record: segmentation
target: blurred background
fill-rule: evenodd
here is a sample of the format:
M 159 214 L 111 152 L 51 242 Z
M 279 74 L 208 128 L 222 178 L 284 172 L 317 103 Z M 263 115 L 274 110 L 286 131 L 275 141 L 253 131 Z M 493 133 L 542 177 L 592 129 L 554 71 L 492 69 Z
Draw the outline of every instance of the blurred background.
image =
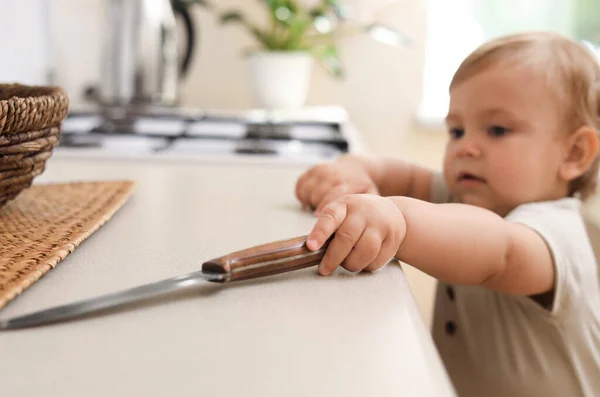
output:
M 369 147 L 379 153 L 394 154 L 403 137 L 419 127 L 437 128 L 446 111 L 448 82 L 459 61 L 485 39 L 513 31 L 542 29 L 558 31 L 583 40 L 597 39 L 600 16 L 599 3 L 592 0 L 532 0 L 525 2 L 514 0 L 386 0 L 371 1 L 349 0 L 354 7 L 351 17 L 358 20 L 376 20 L 399 30 L 412 40 L 409 46 L 396 48 L 380 43 L 365 35 L 358 35 L 339 40 L 340 57 L 346 70 L 344 79 L 335 79 L 322 68 L 314 68 L 306 102 L 308 106 L 339 105 L 346 109 Z M 6 59 L 0 66 L 0 75 L 5 80 L 45 82 L 49 76 L 53 83 L 65 87 L 73 102 L 83 101 L 85 89 L 99 81 L 102 49 L 110 0 L 0 0 L 3 10 L 0 17 L 4 37 L 13 33 L 17 40 L 4 43 L 5 54 L 20 54 Z M 253 38 L 243 29 L 221 25 L 215 15 L 203 7 L 190 7 L 198 34 L 193 62 L 188 75 L 181 84 L 181 104 L 203 108 L 244 109 L 254 106 L 246 73 L 243 49 L 253 44 Z M 256 0 L 213 0 L 214 5 L 222 10 L 239 9 L 259 22 L 265 17 L 264 3 Z
M 483 41 L 506 33 L 528 30 L 553 30 L 582 41 L 593 49 L 600 38 L 600 2 L 593 0 L 394 0 L 303 1 L 214 0 L 210 3 L 180 0 L 172 1 L 177 53 L 171 55 L 165 47 L 170 33 L 161 25 L 161 59 L 156 72 L 164 77 L 170 57 L 183 57 L 187 30 L 183 14 L 174 11 L 178 8 L 185 9 L 194 29 L 195 38 L 187 71 L 177 77 L 175 96 L 158 104 L 157 109 L 188 109 L 194 115 L 218 114 L 241 115 L 257 109 L 279 110 L 277 103 L 266 102 L 264 95 L 281 95 L 281 88 L 305 90 L 305 98 L 283 99 L 288 116 L 313 122 L 311 114 L 324 114 L 327 122 L 339 119 L 352 126 L 353 139 L 360 143 L 354 149 L 387 156 L 398 156 L 439 170 L 446 139 L 443 123 L 448 103 L 447 88 L 453 72 L 464 57 Z M 141 74 L 115 77 L 118 58 L 114 49 L 115 42 L 123 39 L 115 35 L 116 23 L 122 23 L 120 34 L 150 40 L 154 32 L 149 29 L 170 21 L 162 13 L 165 0 L 147 0 L 145 9 L 142 0 L 0 0 L 0 32 L 3 38 L 3 60 L 0 64 L 0 81 L 32 84 L 52 84 L 64 87 L 70 96 L 73 111 L 107 102 L 107 73 L 124 84 L 144 85 Z M 315 50 L 323 50 L 307 75 L 306 87 L 300 85 L 300 69 L 291 77 L 262 66 L 267 61 L 249 56 L 256 47 L 268 52 L 314 50 L 291 41 L 284 44 L 258 40 L 252 27 L 274 32 L 278 26 L 297 29 L 295 3 L 315 12 L 308 28 L 332 41 Z M 427 321 L 431 314 L 433 279 L 407 267 L 410 284 Z M 140 61 L 135 51 L 153 51 L 148 43 L 139 44 L 144 50 L 135 47 L 130 40 L 119 48 L 119 57 L 130 56 L 119 65 Z M 138 4 L 136 9 L 128 9 L 126 4 Z M 285 66 L 289 71 L 298 66 Z

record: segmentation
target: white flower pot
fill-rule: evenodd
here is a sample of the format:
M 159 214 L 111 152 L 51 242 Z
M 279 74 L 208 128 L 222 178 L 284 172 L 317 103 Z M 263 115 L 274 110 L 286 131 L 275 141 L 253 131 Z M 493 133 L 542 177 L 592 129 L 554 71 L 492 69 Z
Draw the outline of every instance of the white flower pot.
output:
M 305 102 L 310 83 L 314 60 L 308 53 L 302 52 L 256 52 L 249 56 L 247 62 L 249 80 L 255 100 L 259 106 L 267 108 L 294 108 L 301 107 Z

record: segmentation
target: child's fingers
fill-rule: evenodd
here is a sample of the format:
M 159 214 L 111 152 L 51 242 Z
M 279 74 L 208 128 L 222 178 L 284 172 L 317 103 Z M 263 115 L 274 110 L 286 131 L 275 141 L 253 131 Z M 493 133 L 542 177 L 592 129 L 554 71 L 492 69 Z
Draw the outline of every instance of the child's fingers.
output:
M 316 250 L 320 248 L 331 235 L 335 232 L 345 219 L 347 212 L 346 204 L 342 202 L 334 202 L 323 210 L 317 221 L 313 227 L 307 238 L 307 245 L 309 249 Z
M 314 212 L 314 210 L 311 206 L 304 204 L 302 204 L 301 209 L 304 211 L 310 212 Z
M 347 258 L 343 261 L 342 266 L 349 271 L 353 272 L 357 272 L 364 269 L 375 260 L 379 253 L 381 248 L 381 238 L 379 234 L 376 230 L 367 227 L 354 246 Z
M 318 206 L 317 206 L 314 214 L 319 215 L 323 208 L 338 198 L 348 193 L 348 184 L 343 183 L 336 186 L 329 191 L 321 200 Z
M 358 217 L 347 217 L 335 233 L 335 235 L 328 247 L 326 252 L 319 266 L 319 273 L 322 275 L 328 275 L 334 272 L 337 267 L 346 259 L 351 252 L 365 229 L 366 221 L 364 217 Z
M 298 199 L 301 203 L 306 205 L 310 205 L 310 195 L 314 187 L 318 181 L 311 171 L 309 171 L 302 175 L 297 182 L 296 187 L 296 195 Z
M 309 177 L 307 172 L 306 172 L 300 176 L 296 182 L 295 188 L 295 192 L 297 199 L 303 203 L 304 203 L 303 198 L 304 190 L 304 186 Z
M 320 204 L 324 196 L 325 196 L 332 190 L 336 187 L 332 187 L 331 184 L 326 181 L 322 181 L 314 187 L 312 192 L 311 192 L 309 201 L 313 208 L 320 206 Z
M 382 267 L 388 263 L 390 259 L 392 259 L 395 253 L 393 246 L 393 239 L 388 237 L 384 239 L 383 243 L 381 244 L 381 248 L 376 258 L 366 267 L 362 270 L 369 271 L 374 271 Z

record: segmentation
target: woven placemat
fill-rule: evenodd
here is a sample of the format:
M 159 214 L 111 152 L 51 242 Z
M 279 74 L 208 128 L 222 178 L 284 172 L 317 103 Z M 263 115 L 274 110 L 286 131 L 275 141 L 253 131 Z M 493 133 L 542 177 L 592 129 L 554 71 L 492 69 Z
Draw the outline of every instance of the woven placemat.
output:
M 36 185 L 22 192 L 17 198 L 0 209 L 0 309 L 56 265 L 70 253 L 84 240 L 110 219 L 113 214 L 126 202 L 135 187 L 135 183 L 130 181 L 111 181 L 107 182 L 82 182 L 58 184 Z

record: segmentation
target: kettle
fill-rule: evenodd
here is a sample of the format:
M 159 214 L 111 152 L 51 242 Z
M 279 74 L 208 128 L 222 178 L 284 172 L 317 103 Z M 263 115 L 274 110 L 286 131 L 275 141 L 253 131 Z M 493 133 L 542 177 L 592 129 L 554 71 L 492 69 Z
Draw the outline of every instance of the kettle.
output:
M 102 55 L 101 75 L 96 98 L 102 105 L 109 106 L 147 105 L 164 106 L 177 105 L 179 80 L 187 74 L 191 62 L 195 43 L 195 28 L 189 11 L 181 0 L 108 0 L 108 22 L 105 34 Z M 185 27 L 186 46 L 183 55 L 178 54 L 178 48 L 176 40 L 176 14 L 180 15 Z

